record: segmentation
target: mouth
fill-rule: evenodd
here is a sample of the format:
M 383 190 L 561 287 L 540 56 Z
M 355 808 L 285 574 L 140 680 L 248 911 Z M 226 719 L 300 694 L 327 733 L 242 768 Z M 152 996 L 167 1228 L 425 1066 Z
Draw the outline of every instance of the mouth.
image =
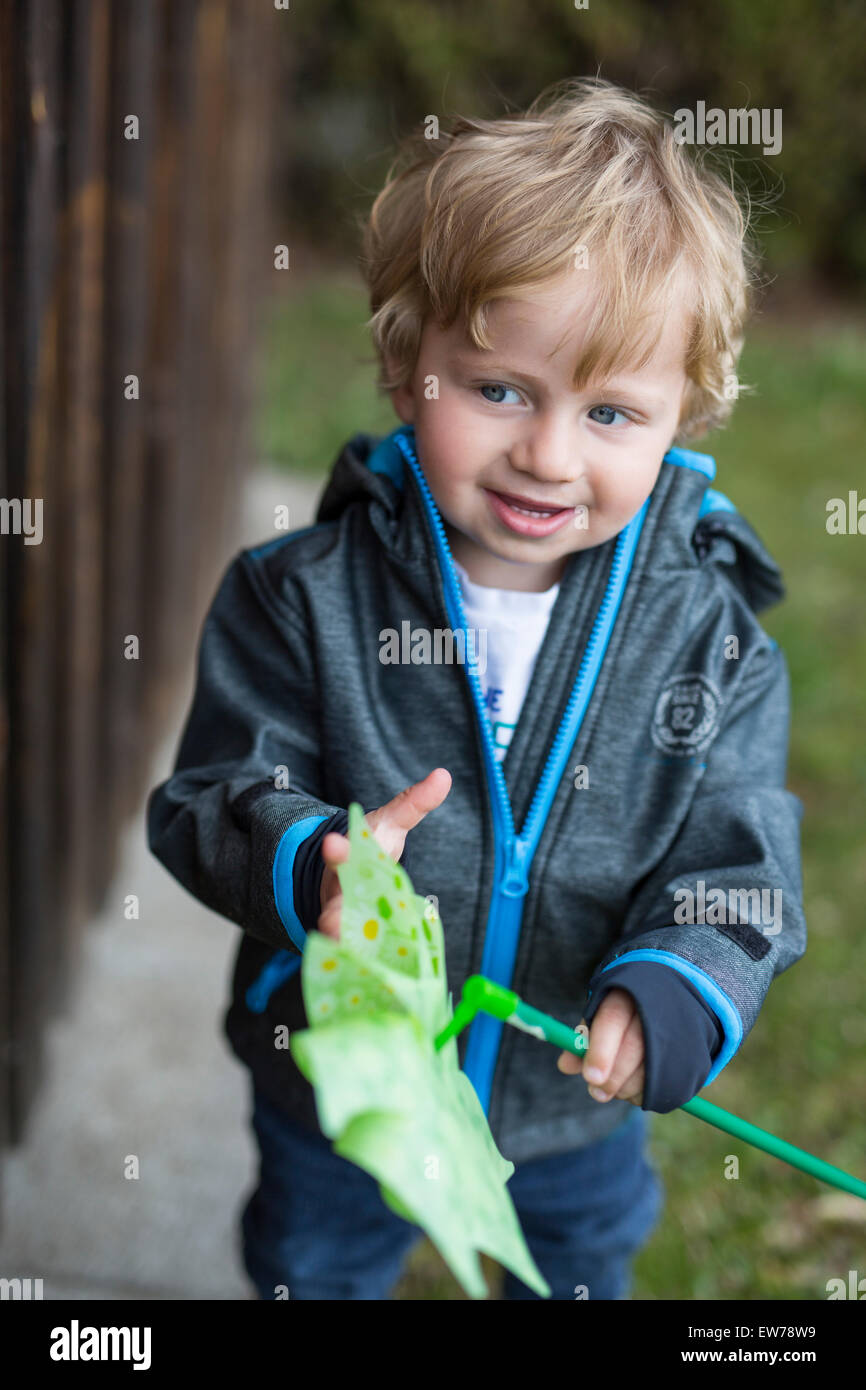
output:
M 484 488 L 494 515 L 511 531 L 527 536 L 546 536 L 561 528 L 574 516 L 574 507 L 562 507 L 539 503 L 531 499 L 512 494 L 498 492 Z

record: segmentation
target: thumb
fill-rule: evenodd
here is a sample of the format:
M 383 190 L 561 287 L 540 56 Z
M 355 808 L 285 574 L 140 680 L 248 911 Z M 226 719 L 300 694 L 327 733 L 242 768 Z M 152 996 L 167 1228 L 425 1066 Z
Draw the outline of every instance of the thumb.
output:
M 557 1067 L 563 1074 L 570 1075 L 576 1075 L 582 1073 L 583 1063 L 583 1059 L 567 1050 L 563 1050 L 557 1060 Z
M 557 1060 L 557 1067 L 563 1074 L 572 1075 L 581 1074 L 583 1070 L 585 1053 L 581 1055 L 564 1049 Z M 588 1027 L 583 1019 L 575 1031 L 580 1032 L 588 1040 L 589 1032 Z

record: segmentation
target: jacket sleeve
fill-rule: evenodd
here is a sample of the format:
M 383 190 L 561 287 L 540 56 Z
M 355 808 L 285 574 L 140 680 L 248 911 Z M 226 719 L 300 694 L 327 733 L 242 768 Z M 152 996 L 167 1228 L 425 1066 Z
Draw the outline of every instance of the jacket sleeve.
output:
M 621 988 L 631 995 L 641 1022 L 644 1041 L 644 1073 L 641 1108 L 647 1111 L 666 1113 L 683 1105 L 700 1090 L 724 1042 L 724 1030 L 717 1016 L 687 978 L 657 961 L 631 960 L 627 954 L 607 967 L 594 986 L 591 1000 L 585 1011 L 585 1020 L 589 1025 L 610 989 Z
M 802 956 L 806 946 L 806 927 L 802 904 L 799 828 L 803 805 L 785 786 L 790 706 L 787 667 L 781 650 L 769 638 L 753 649 L 723 715 L 719 732 L 706 757 L 706 767 L 676 840 L 664 858 L 635 889 L 626 912 L 621 938 L 598 964 L 589 983 L 589 994 L 625 963 L 652 962 L 678 973 L 702 998 L 721 1024 L 725 1038 L 702 1082 L 675 1102 L 682 1104 L 719 1074 L 752 1028 L 772 980 Z M 656 1020 L 644 990 L 640 1014 L 656 1042 L 655 1075 L 682 1073 L 676 1033 L 666 1033 L 663 1019 Z
M 296 914 L 294 861 L 301 844 L 327 819 L 339 824 L 346 811 L 321 798 L 322 771 L 314 660 L 301 609 L 271 587 L 264 572 L 245 550 L 229 564 L 204 622 L 199 645 L 195 691 L 172 774 L 149 794 L 147 809 L 148 844 L 153 853 L 193 896 L 266 944 L 298 953 L 303 947 L 306 926 Z

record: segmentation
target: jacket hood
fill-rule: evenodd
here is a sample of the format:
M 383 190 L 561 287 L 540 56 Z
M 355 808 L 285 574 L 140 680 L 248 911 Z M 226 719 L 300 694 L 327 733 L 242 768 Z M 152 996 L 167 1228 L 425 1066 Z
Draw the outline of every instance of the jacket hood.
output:
M 664 542 L 654 552 L 651 568 L 693 563 L 719 565 L 756 613 L 776 603 L 786 595 L 780 569 L 749 522 L 742 516 L 729 498 L 709 485 L 715 476 L 715 461 L 710 455 L 673 447 L 667 452 L 653 494 L 664 492 Z M 400 426 L 384 438 L 360 432 L 348 439 L 335 460 L 316 513 L 316 524 L 337 520 L 354 502 L 366 502 L 378 514 L 376 527 L 386 544 L 398 537 L 410 470 L 395 438 L 402 433 L 414 444 L 414 431 L 411 426 Z M 668 470 L 674 470 L 677 485 L 659 488 Z

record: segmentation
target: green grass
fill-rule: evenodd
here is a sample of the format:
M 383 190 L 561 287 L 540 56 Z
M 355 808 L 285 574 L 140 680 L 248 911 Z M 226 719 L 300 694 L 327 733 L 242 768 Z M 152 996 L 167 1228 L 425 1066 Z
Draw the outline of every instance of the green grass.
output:
M 257 453 L 272 464 L 320 477 L 328 471 L 344 441 L 360 429 L 377 435 L 389 432 L 400 423 L 388 399 L 377 394 L 375 386 L 375 362 L 370 334 L 364 325 L 370 315 L 360 281 L 348 272 L 306 281 L 304 288 L 277 302 L 270 317 L 267 342 L 262 361 L 262 397 L 258 420 Z
M 739 373 L 757 389 L 741 398 L 728 429 L 695 445 L 717 458 L 716 484 L 745 514 L 782 568 L 788 597 L 760 619 L 786 652 L 791 678 L 793 714 L 788 784 L 803 801 L 803 878 L 809 944 L 805 958 L 773 983 L 756 1025 L 731 1064 L 707 1092 L 708 1098 L 859 1176 L 866 1177 L 863 1116 L 866 1108 L 866 934 L 862 930 L 866 867 L 862 846 L 866 814 L 866 754 L 862 737 L 866 657 L 863 612 L 866 536 L 830 536 L 826 529 L 826 502 L 863 486 L 862 442 L 866 428 L 866 334 L 828 324 L 774 326 L 770 321 L 755 328 Z M 849 1197 L 844 1221 L 828 1187 L 755 1150 L 736 1144 L 690 1115 L 673 1114 L 652 1119 L 652 1151 L 668 1192 L 667 1215 L 636 1263 L 636 1297 L 669 1299 L 825 1299 L 826 1281 L 855 1267 L 865 1274 L 866 1204 Z M 724 1156 L 740 1153 L 740 1179 L 724 1178 Z
M 756 390 L 740 399 L 728 429 L 693 445 L 717 458 L 716 486 L 733 498 L 781 565 L 788 589 L 788 598 L 761 619 L 786 652 L 791 675 L 793 710 L 789 785 L 803 801 L 803 874 L 810 942 L 805 959 L 775 981 L 753 1031 L 707 1095 L 712 1101 L 865 1178 L 866 933 L 862 928 L 866 895 L 866 742 L 863 738 L 866 668 L 863 579 L 866 574 L 866 536 L 830 536 L 825 529 L 827 501 L 855 489 L 866 495 L 861 459 L 866 429 L 866 333 L 819 322 L 795 326 L 765 322 L 755 326 L 739 372 Z M 635 1262 L 636 1299 L 824 1299 L 827 1280 L 855 1269 L 866 1276 L 866 1204 L 849 1197 L 843 1219 L 830 1188 L 680 1112 L 652 1118 L 651 1152 L 668 1194 L 666 1208 L 656 1232 Z M 398 422 L 387 400 L 376 396 L 363 290 L 351 272 L 309 282 L 274 309 L 258 442 L 264 458 L 322 475 L 352 432 L 386 433 Z M 454 1299 L 464 1295 L 426 1240 L 412 1254 L 397 1297 L 412 1299 Z M 739 1155 L 740 1178 L 725 1178 L 725 1158 Z

